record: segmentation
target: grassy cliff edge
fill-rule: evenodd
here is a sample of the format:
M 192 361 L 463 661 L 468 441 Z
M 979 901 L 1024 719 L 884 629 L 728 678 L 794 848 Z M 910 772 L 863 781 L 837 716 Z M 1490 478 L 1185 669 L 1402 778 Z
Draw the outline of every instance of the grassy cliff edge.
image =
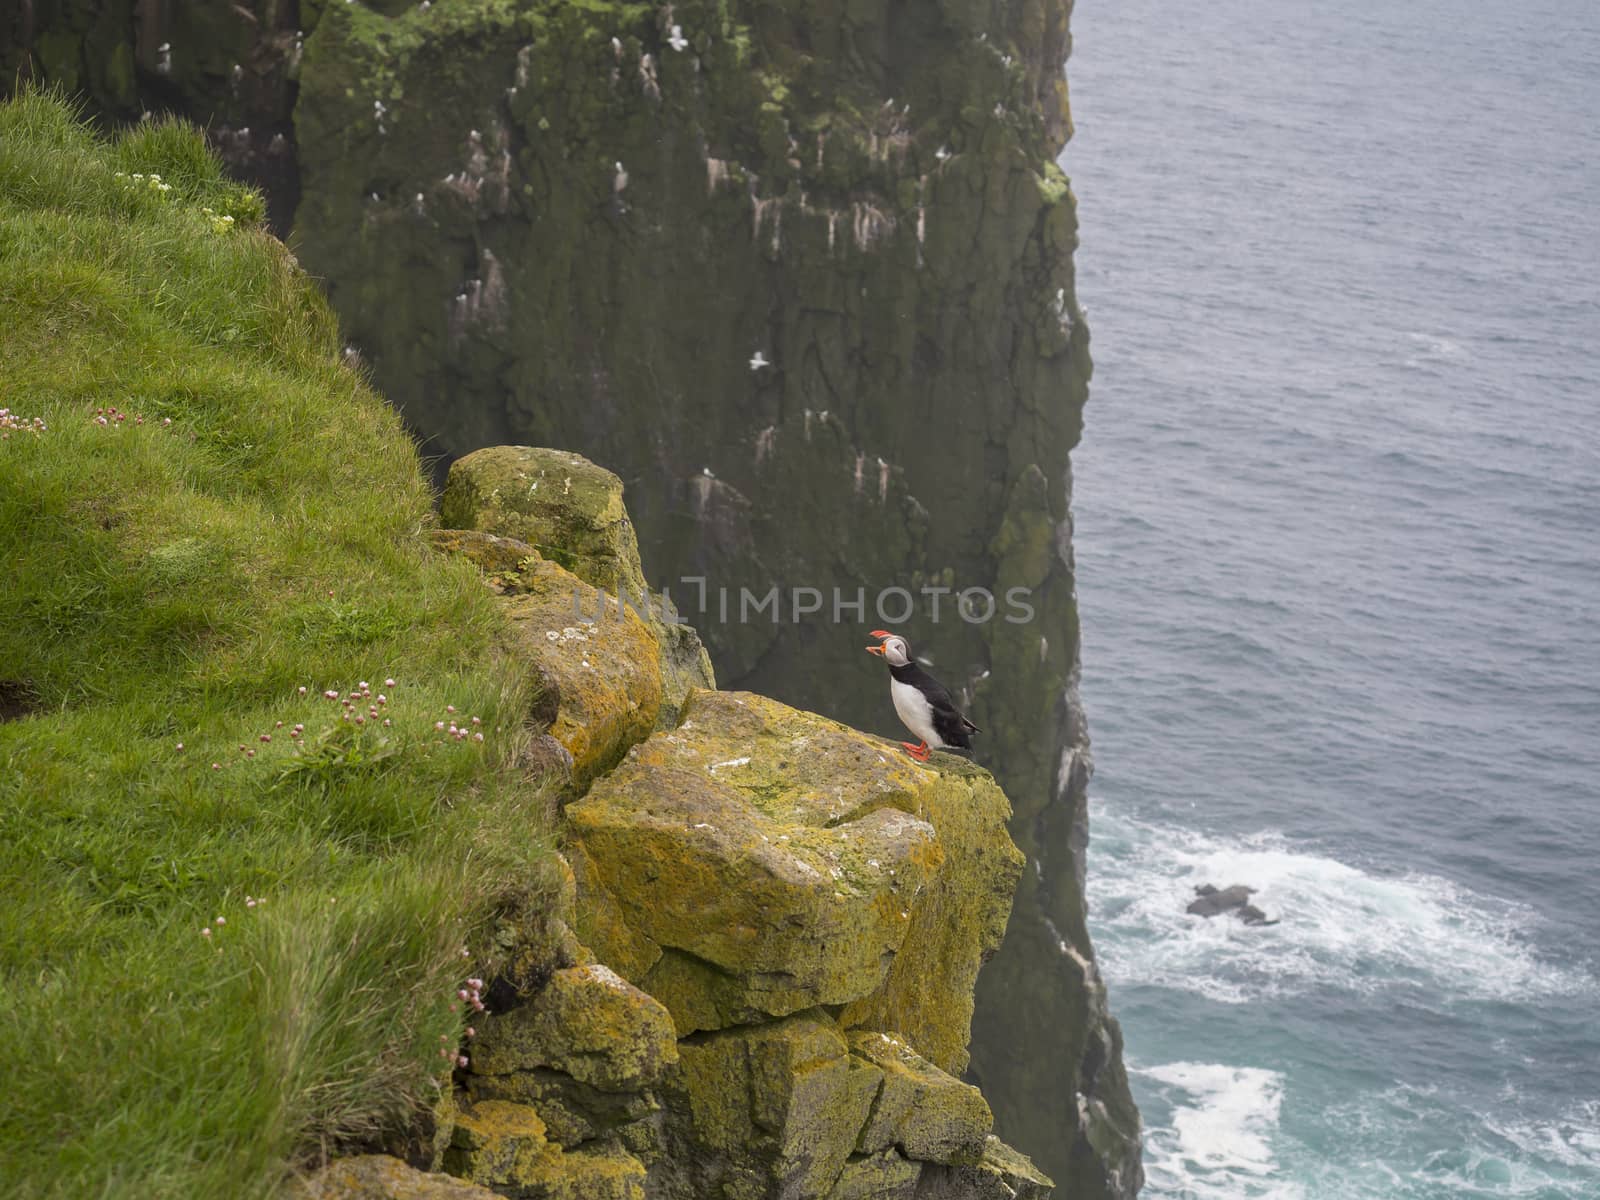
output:
M 539 789 L 510 768 L 534 685 L 526 664 L 502 652 L 504 621 L 471 564 L 430 552 L 431 494 L 398 419 L 342 360 L 335 319 L 284 246 L 259 229 L 260 198 L 227 180 L 192 128 L 155 122 L 101 142 L 59 98 L 27 92 L 0 112 L 0 515 L 0 929 L 0 1044 L 10 1065 L 8 1102 L 0 1106 L 0 1175 L 16 1195 L 270 1195 L 296 1161 L 407 1125 L 449 1077 L 467 1020 L 456 989 L 484 968 L 484 937 L 494 913 L 537 902 L 551 873 Z

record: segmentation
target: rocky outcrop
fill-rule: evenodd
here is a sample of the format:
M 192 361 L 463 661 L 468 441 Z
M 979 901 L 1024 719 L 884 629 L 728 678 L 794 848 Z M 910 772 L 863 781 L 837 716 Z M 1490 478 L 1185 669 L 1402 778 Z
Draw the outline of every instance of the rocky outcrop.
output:
M 288 1192 L 290 1200 L 495 1200 L 496 1193 L 445 1174 L 420 1171 L 391 1156 L 375 1154 L 343 1158 L 334 1162 L 291 1187 Z
M 1050 1182 L 993 1136 L 994 1116 L 981 1091 L 956 1077 L 967 1064 L 974 980 L 1001 943 L 1023 860 L 1006 833 L 1010 804 L 985 771 L 948 754 L 920 765 L 893 744 L 758 695 L 694 688 L 665 728 L 630 681 L 659 678 L 660 629 L 630 611 L 581 618 L 548 603 L 551 592 L 584 583 L 551 557 L 591 575 L 597 559 L 612 580 L 642 576 L 619 493 L 607 474 L 573 456 L 507 449 L 458 465 L 443 516 L 469 529 L 438 531 L 434 544 L 477 564 L 512 620 L 509 651 L 528 658 L 546 683 L 535 716 L 572 759 L 560 782 L 572 875 L 538 938 L 509 930 L 508 969 L 469 1045 L 455 1095 L 440 1109 L 434 1166 L 505 1195 L 554 1200 L 833 1200 L 1045 1194 Z M 568 536 L 563 529 L 612 531 L 603 543 Z
M 1186 910 L 1189 914 L 1210 917 L 1229 912 L 1247 925 L 1271 925 L 1279 923 L 1276 919 L 1269 919 L 1263 911 L 1249 901 L 1250 896 L 1257 890 L 1244 885 L 1233 885 L 1219 890 L 1215 885 L 1207 884 L 1195 887 L 1196 898 L 1187 905 Z
M 1085 1197 L 1128 1197 L 1138 1186 L 1137 1124 L 1083 915 L 1088 744 L 1075 687 L 1079 646 L 1071 548 L 1069 452 L 1079 437 L 1091 361 L 1074 283 L 1075 200 L 1055 160 L 1071 130 L 1063 76 L 1071 0 L 960 0 L 851 7 L 686 0 L 667 6 L 491 0 L 285 5 L 263 0 L 221 6 L 69 0 L 13 18 L 0 78 L 25 57 L 38 74 L 85 90 L 106 113 L 134 118 L 141 104 L 176 105 L 206 124 L 234 169 L 271 187 L 273 215 L 328 290 L 353 345 L 411 426 L 448 457 L 514 441 L 565 445 L 606 463 L 629 481 L 645 560 L 700 627 L 723 679 L 860 726 L 892 727 L 880 694 L 864 682 L 856 639 L 825 635 L 824 620 L 889 621 L 874 603 L 882 588 L 905 588 L 916 603 L 901 628 L 929 651 L 987 733 L 982 752 L 1015 804 L 1013 833 L 1032 865 L 1017 897 L 1010 938 L 983 981 L 972 1057 L 1005 1128 Z M 956 612 L 955 591 L 1025 596 L 1028 620 Z M 741 619 L 743 593 L 762 599 L 779 586 L 781 615 Z M 823 613 L 807 616 L 797 588 L 818 590 Z

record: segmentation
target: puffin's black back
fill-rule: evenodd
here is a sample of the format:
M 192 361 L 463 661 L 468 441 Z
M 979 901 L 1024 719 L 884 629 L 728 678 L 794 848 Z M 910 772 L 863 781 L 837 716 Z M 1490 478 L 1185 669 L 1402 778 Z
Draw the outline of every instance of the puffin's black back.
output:
M 959 711 L 948 689 L 914 660 L 902 666 L 889 666 L 894 680 L 916 687 L 928 700 L 931 707 L 934 729 L 947 745 L 968 750 L 971 746 L 971 733 L 982 732 Z

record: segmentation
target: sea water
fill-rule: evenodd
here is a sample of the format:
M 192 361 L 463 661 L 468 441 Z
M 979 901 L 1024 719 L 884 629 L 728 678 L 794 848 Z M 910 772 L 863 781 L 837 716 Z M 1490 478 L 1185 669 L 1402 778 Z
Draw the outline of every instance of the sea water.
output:
M 1091 925 L 1146 1126 L 1147 1197 L 1205 1200 L 1453 1200 L 1470 1197 L 1600 1200 L 1600 29 L 1600 6 L 1575 0 L 1349 0 L 1335 5 L 1266 0 L 1085 0 L 1076 6 L 1070 78 L 1077 132 L 1062 159 L 1080 203 L 1079 296 L 1088 309 L 1096 364 L 1084 443 L 1074 457 L 1084 682 L 1096 760 L 1089 862 Z M 1187 916 L 1183 908 L 1199 883 L 1252 885 L 1275 927 Z

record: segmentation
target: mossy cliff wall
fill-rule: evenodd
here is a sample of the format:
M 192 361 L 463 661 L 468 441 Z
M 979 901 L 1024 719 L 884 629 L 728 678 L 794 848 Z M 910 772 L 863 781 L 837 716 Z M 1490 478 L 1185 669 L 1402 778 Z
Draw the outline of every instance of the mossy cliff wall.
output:
M 1028 859 L 1005 945 L 980 980 L 971 1065 L 1007 1134 L 1077 1196 L 1129 1196 L 1138 1186 L 1137 1123 L 1083 917 L 1087 737 L 1076 697 L 1078 634 L 1071 559 L 1068 454 L 1079 435 L 1090 357 L 1073 287 L 1074 199 L 1054 160 L 1070 131 L 1063 77 L 1070 4 L 1053 0 L 625 4 L 481 0 L 221 6 L 142 0 L 63 4 L 29 18 L 38 61 L 125 115 L 142 95 L 215 120 L 214 137 L 242 173 L 278 183 L 277 219 L 291 209 L 300 257 L 326 284 L 353 346 L 431 450 L 453 456 L 502 441 L 568 445 L 625 477 L 640 546 L 657 585 L 696 575 L 731 595 L 729 620 L 679 584 L 674 598 L 700 628 L 723 680 L 886 733 L 894 726 L 857 630 L 880 623 L 871 599 L 880 587 L 1027 588 L 1030 622 L 964 622 L 946 595 L 936 622 L 928 598 L 904 628 L 971 704 L 983 754 L 1016 806 L 1011 830 Z M 762 597 L 774 585 L 822 590 L 822 614 L 738 620 L 740 588 Z M 833 620 L 832 589 L 860 589 L 868 608 Z

